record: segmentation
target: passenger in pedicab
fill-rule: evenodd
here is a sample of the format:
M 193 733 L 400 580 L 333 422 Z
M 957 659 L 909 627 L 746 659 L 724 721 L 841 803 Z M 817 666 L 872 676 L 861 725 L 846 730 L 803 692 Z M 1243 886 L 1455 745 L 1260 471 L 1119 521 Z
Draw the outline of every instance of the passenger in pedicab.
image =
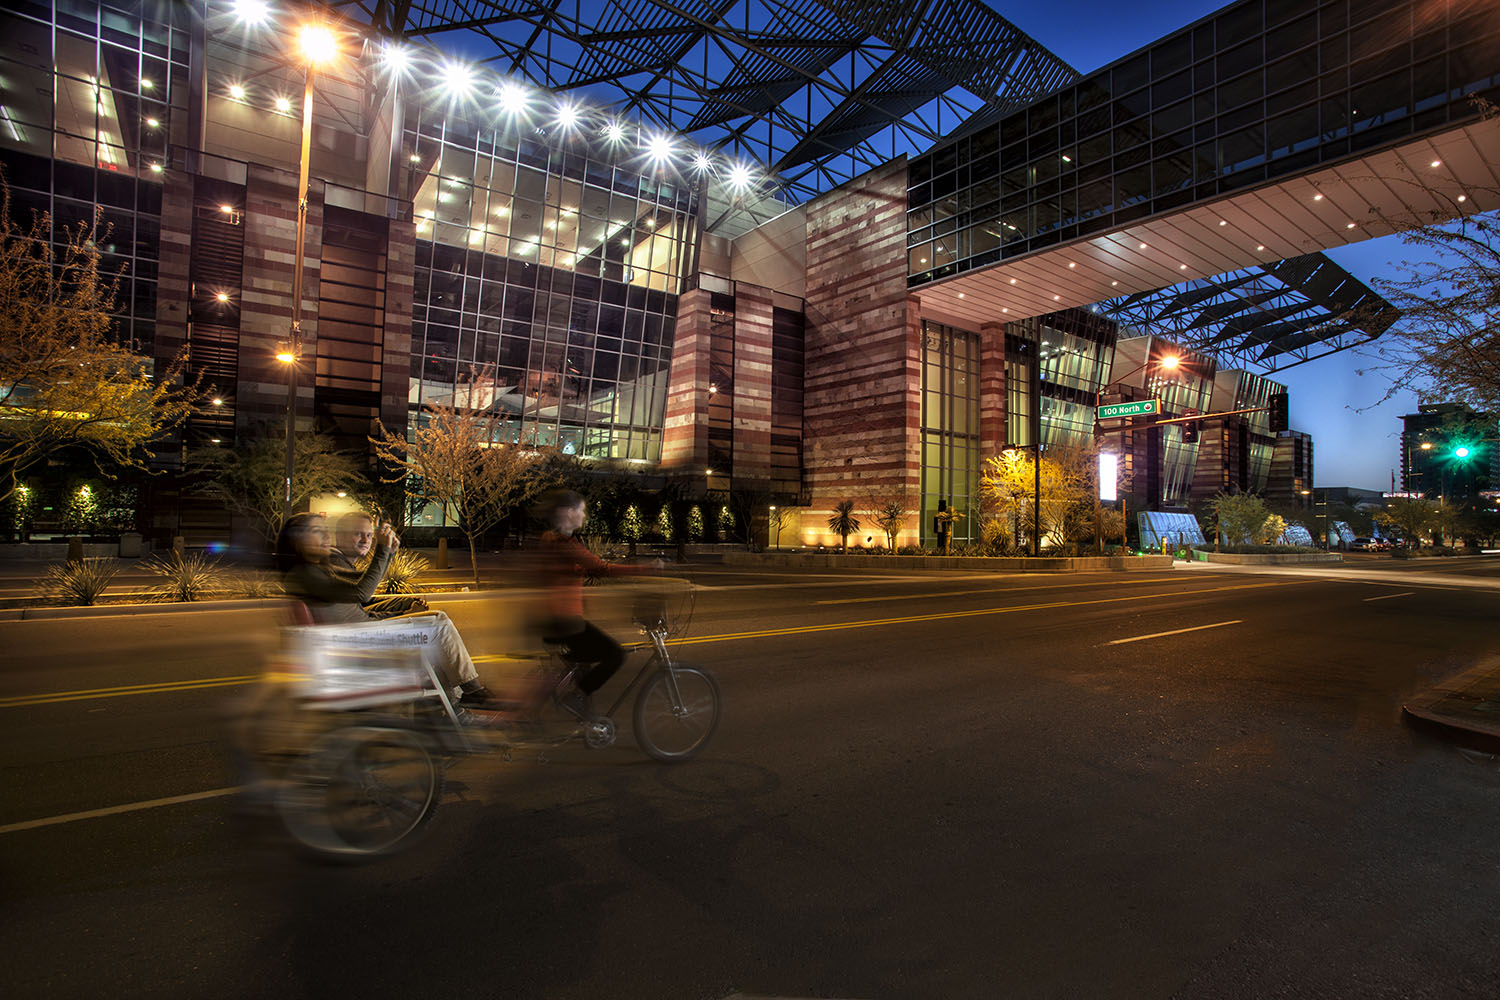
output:
M 301 601 L 316 626 L 357 626 L 379 620 L 364 609 L 400 544 L 394 529 L 385 524 L 379 526 L 369 563 L 356 579 L 335 574 L 329 564 L 332 548 L 326 519 L 319 514 L 297 513 L 286 522 L 277 540 L 277 560 L 287 594 Z M 429 612 L 401 618 L 426 634 L 442 680 L 456 698 L 462 721 L 469 721 L 466 710 L 473 708 L 488 709 L 496 703 L 480 680 L 471 657 L 456 627 L 444 612 Z
M 373 515 L 361 510 L 355 510 L 342 515 L 336 523 L 333 547 L 327 563 L 336 576 L 358 578 L 369 564 L 376 532 L 376 523 Z M 430 611 L 423 597 L 407 594 L 398 594 L 371 599 L 363 603 L 364 608 L 373 618 L 384 619 Z

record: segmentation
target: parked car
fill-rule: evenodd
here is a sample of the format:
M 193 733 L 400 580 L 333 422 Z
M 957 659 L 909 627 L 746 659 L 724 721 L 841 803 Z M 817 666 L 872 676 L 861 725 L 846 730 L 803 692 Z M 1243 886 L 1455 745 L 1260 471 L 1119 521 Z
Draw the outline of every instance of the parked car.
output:
M 1356 537 L 1350 543 L 1349 547 L 1351 551 L 1376 551 L 1377 540 L 1367 537 Z

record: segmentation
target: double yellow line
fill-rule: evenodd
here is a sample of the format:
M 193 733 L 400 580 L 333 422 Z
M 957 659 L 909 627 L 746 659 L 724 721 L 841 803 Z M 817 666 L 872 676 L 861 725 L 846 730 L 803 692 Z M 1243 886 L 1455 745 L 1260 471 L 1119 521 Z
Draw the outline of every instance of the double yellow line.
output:
M 0 708 L 10 708 L 70 701 L 76 701 L 212 688 L 247 684 L 262 678 L 262 674 L 235 676 L 94 689 L 86 689 L 35 695 L 0 698 Z
M 1314 581 L 1310 579 L 1231 585 L 1166 592 L 1135 594 L 1082 601 L 1063 601 L 835 623 L 681 638 L 670 643 L 673 647 L 689 645 L 807 634 L 1064 608 L 1094 606 L 1156 600 L 1213 593 L 1298 585 Z M 238 676 L 60 692 L 0 699 L 0 709 L 64 702 L 194 690 L 248 684 L 264 678 L 264 673 Z M 513 657 L 501 656 L 475 657 L 478 661 L 509 660 Z

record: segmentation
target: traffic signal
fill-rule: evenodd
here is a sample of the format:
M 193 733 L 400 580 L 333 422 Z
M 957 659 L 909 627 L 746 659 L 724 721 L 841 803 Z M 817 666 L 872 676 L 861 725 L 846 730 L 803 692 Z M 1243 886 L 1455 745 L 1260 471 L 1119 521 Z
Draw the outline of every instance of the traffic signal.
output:
M 1286 391 L 1270 394 L 1268 402 L 1270 431 L 1274 433 L 1289 430 L 1289 397 Z
M 1198 442 L 1199 428 L 1197 421 L 1189 421 L 1181 424 L 1181 436 L 1183 444 L 1191 444 Z M 1187 415 L 1195 415 L 1194 411 L 1189 411 Z
M 1453 457 L 1462 460 L 1469 458 L 1473 452 L 1472 448 L 1468 445 L 1460 444 L 1453 449 L 1452 453 Z

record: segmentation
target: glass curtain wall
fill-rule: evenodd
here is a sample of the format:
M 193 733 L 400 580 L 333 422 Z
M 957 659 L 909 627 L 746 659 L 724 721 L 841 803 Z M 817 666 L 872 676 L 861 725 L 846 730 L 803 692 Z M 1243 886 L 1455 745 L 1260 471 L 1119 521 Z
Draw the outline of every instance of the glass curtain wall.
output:
M 457 380 L 474 370 L 494 379 L 492 405 L 511 418 L 508 432 L 513 441 L 560 448 L 564 453 L 602 459 L 658 462 L 674 325 L 696 202 L 696 188 L 580 135 L 548 139 L 533 129 L 478 126 L 436 105 L 413 107 L 407 115 L 403 155 L 411 158 L 417 237 L 410 406 L 449 400 Z
M 28 226 L 34 214 L 51 213 L 53 242 L 62 243 L 64 228 L 88 224 L 100 212 L 101 271 L 120 277 L 114 334 L 149 355 L 154 341 L 163 173 L 170 143 L 185 143 L 190 22 L 186 6 L 161 0 L 113 4 L 73 0 L 66 3 L 27 3 L 0 13 L 0 118 L 0 162 L 11 190 L 11 218 L 21 227 Z
M 980 439 L 979 406 L 980 339 L 977 334 L 933 323 L 923 323 L 921 438 L 922 442 L 921 509 L 921 536 L 924 544 L 935 544 L 934 518 L 942 510 L 955 510 L 964 516 L 953 523 L 952 539 L 955 543 L 972 541 L 978 531 Z
M 1195 201 L 1211 199 L 1478 116 L 1469 95 L 1495 97 L 1500 89 L 1500 6 L 1489 0 L 1339 0 L 1317 4 L 1300 0 L 1242 0 L 1025 108 L 913 160 L 909 176 L 909 283 L 917 285 L 1115 227 Z
M 1253 493 L 1263 493 L 1268 485 L 1275 440 L 1275 436 L 1269 429 L 1269 414 L 1263 409 L 1243 415 L 1247 428 L 1248 455 L 1247 460 L 1246 488 Z M 1268 406 L 1270 394 L 1285 391 L 1285 387 L 1249 372 L 1241 373 L 1234 409 L 1264 408 Z

